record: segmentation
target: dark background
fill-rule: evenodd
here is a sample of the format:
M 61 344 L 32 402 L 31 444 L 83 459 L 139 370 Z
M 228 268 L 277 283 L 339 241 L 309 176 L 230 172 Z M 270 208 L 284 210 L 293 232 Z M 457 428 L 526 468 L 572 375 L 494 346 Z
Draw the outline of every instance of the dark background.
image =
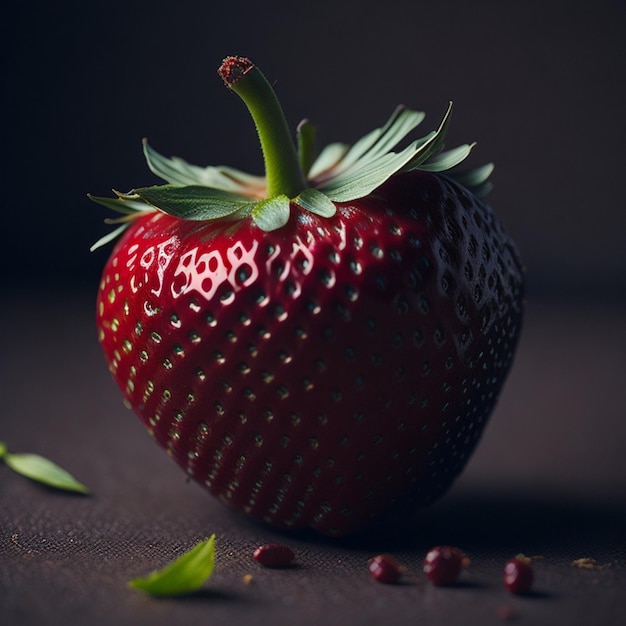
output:
M 260 173 L 262 164 L 254 129 L 240 100 L 226 91 L 215 71 L 227 54 L 249 55 L 275 84 L 292 127 L 306 115 L 319 126 L 320 142 L 352 141 L 384 121 L 398 102 L 426 111 L 423 134 L 437 125 L 450 98 L 456 103 L 448 145 L 479 141 L 471 161 L 496 163 L 490 200 L 518 242 L 529 270 L 531 293 L 591 293 L 594 297 L 624 292 L 626 276 L 623 144 L 625 133 L 626 4 L 623 0 L 527 2 L 389 1 L 241 2 L 164 1 L 50 2 L 35 0 L 15 5 L 13 18 L 3 20 L 3 122 L 2 126 L 4 234 L 2 250 L 7 281 L 21 285 L 44 282 L 61 286 L 96 285 L 107 251 L 89 254 L 88 246 L 106 232 L 102 220 L 107 212 L 86 200 L 87 191 L 99 195 L 157 182 L 144 166 L 140 140 L 146 135 L 157 150 L 202 165 L 227 164 Z
M 90 497 L 74 497 L 44 489 L 0 466 L 0 623 L 28 625 L 244 624 L 423 624 L 436 625 L 501 624 L 511 614 L 528 624 L 626 624 L 626 488 L 624 386 L 626 366 L 626 203 L 624 191 L 626 4 L 623 0 L 433 1 L 232 2 L 135 0 L 32 2 L 16 4 L 0 25 L 2 60 L 2 209 L 0 297 L 0 438 L 13 451 L 33 451 L 58 461 L 92 489 Z M 122 404 L 97 344 L 93 312 L 97 284 L 110 247 L 90 254 L 89 246 L 106 232 L 106 211 L 86 198 L 157 182 L 145 167 L 140 140 L 146 135 L 157 150 L 202 165 L 225 164 L 260 173 L 262 164 L 254 129 L 240 100 L 225 89 L 215 71 L 228 54 L 249 55 L 275 84 L 292 127 L 305 115 L 318 125 L 320 142 L 352 141 L 384 121 L 398 102 L 427 112 L 423 133 L 437 126 L 450 98 L 456 103 L 448 145 L 478 141 L 471 163 L 496 162 L 490 203 L 517 241 L 528 270 L 527 316 L 518 355 L 495 413 L 473 458 L 453 490 L 411 526 L 386 529 L 342 543 L 308 535 L 286 536 L 233 515 L 182 475 Z M 126 588 L 126 581 L 163 565 L 215 531 L 219 565 L 205 592 L 191 598 L 158 603 Z M 424 582 L 393 587 L 378 585 L 367 575 L 367 558 L 388 550 L 418 575 L 425 551 L 437 542 L 458 545 L 473 559 L 460 587 L 436 590 Z M 510 598 L 500 581 L 503 562 L 520 551 L 535 556 L 536 592 L 527 598 Z M 249 556 L 259 542 L 285 540 L 298 551 L 298 567 L 280 572 L 259 570 Z M 590 570 L 571 566 L 579 558 L 596 559 Z M 241 581 L 248 572 L 255 577 L 252 586 Z

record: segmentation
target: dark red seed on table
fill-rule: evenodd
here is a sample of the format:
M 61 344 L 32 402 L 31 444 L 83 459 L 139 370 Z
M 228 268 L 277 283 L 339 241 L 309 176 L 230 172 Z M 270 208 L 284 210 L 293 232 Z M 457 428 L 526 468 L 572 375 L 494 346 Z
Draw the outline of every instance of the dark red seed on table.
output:
M 530 559 L 522 555 L 519 555 L 506 562 L 504 570 L 504 585 L 511 593 L 518 594 L 524 594 L 529 592 L 532 586 L 534 575 Z
M 258 562 L 265 567 L 276 568 L 285 567 L 291 564 L 295 558 L 295 553 L 291 548 L 283 544 L 275 543 L 270 543 L 259 546 L 253 553 L 253 558 Z
M 454 584 L 457 580 L 462 570 L 470 561 L 463 552 L 457 548 L 449 546 L 438 546 L 431 549 L 426 556 L 424 562 L 423 570 L 430 582 L 437 586 L 442 586 Z
M 406 568 L 400 564 L 388 554 L 374 556 L 369 562 L 369 570 L 372 577 L 379 582 L 391 584 L 398 582 L 406 570 Z

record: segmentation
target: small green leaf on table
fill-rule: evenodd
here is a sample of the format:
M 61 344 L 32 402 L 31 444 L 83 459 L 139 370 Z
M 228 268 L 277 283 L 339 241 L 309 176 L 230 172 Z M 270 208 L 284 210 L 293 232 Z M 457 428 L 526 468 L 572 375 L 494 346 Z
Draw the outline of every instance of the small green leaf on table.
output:
M 208 539 L 201 542 L 193 548 L 160 570 L 154 571 L 144 577 L 135 578 L 128 583 L 130 587 L 143 591 L 150 595 L 160 597 L 177 596 L 190 594 L 198 590 L 211 575 L 215 566 L 215 534 Z
M 75 478 L 68 472 L 50 460 L 37 454 L 27 453 L 10 453 L 7 448 L 6 444 L 0 442 L 0 457 L 12 470 L 21 475 L 35 481 L 57 489 L 81 493 L 85 494 L 89 493 L 89 489 Z

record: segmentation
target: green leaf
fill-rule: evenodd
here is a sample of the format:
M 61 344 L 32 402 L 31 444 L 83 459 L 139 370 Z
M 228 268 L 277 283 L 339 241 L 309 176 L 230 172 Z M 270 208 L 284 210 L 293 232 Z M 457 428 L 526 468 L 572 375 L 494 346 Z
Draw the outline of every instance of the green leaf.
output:
M 297 130 L 297 141 L 298 157 L 303 174 L 306 176 L 308 173 L 314 160 L 315 138 L 315 127 L 309 120 L 305 119 L 299 123 Z
M 443 152 L 438 154 L 426 162 L 422 163 L 417 169 L 432 172 L 438 172 L 447 170 L 452 168 L 467 158 L 475 144 L 464 144 L 449 151 Z
M 124 232 L 129 225 L 128 223 L 124 223 L 108 233 L 99 239 L 88 249 L 92 252 L 106 245 L 110 242 L 114 240 Z
M 392 115 L 383 127 L 370 132 L 355 143 L 335 169 L 335 173 L 339 174 L 351 170 L 361 169 L 370 163 L 387 154 L 418 125 L 419 125 L 426 115 L 422 112 L 414 111 L 401 106 L 396 108 Z
M 316 189 L 312 188 L 308 188 L 299 194 L 294 200 L 295 203 L 304 209 L 323 217 L 332 217 L 336 212 L 336 207 L 332 201 L 323 193 Z
M 491 175 L 494 169 L 494 163 L 489 163 L 468 171 L 450 173 L 450 176 L 459 183 L 469 188 L 479 187 L 485 183 Z
M 493 187 L 492 183 L 488 179 L 494 169 L 493 163 L 489 163 L 474 169 L 458 171 L 458 170 L 446 172 L 446 175 L 453 180 L 469 189 L 476 197 L 483 198 L 489 194 Z
M 493 184 L 489 181 L 485 181 L 485 182 L 481 184 L 471 188 L 472 193 L 479 198 L 484 198 L 491 192 L 493 188 Z
M 118 197 L 100 197 L 87 194 L 89 199 L 101 205 L 111 209 L 118 213 L 129 215 L 144 211 L 154 211 L 153 207 L 148 205 L 143 202 L 126 198 L 125 195 L 114 191 Z
M 258 202 L 251 211 L 252 218 L 256 225 L 262 230 L 267 232 L 279 229 L 288 222 L 290 213 L 290 199 L 285 195 L 280 195 Z
M 364 167 L 352 172 L 347 172 L 319 187 L 332 202 L 341 202 L 353 200 L 363 197 L 375 190 L 399 170 L 411 159 L 415 152 L 417 142 L 414 142 L 398 154 L 393 152 L 382 155 Z
M 132 580 L 127 584 L 131 587 L 158 597 L 177 596 L 191 593 L 198 590 L 211 575 L 215 566 L 215 535 L 200 543 L 162 569 L 152 572 L 145 577 L 139 577 Z
M 5 443 L 1 441 L 0 442 L 0 459 L 3 459 L 5 456 L 7 452 L 7 447 Z
M 414 157 L 403 167 L 404 171 L 409 171 L 415 169 L 436 154 L 442 149 L 447 132 L 451 117 L 453 103 L 450 102 L 447 110 L 437 130 L 430 133 L 422 144 Z
M 349 145 L 343 143 L 335 142 L 325 146 L 320 153 L 311 166 L 307 175 L 310 180 L 314 180 L 321 176 L 337 165 L 350 149 Z
M 130 221 L 136 217 L 141 212 L 153 212 L 155 208 L 140 200 L 127 197 L 127 195 L 113 190 L 117 197 L 113 198 L 109 197 L 100 197 L 87 194 L 89 199 L 122 215 L 122 217 L 114 219 L 106 219 L 105 222 L 109 224 L 123 224 L 96 241 L 90 248 L 92 252 L 117 238 L 128 226 Z
M 170 215 L 187 220 L 210 220 L 229 216 L 243 209 L 250 208 L 256 203 L 249 198 L 217 189 L 195 185 L 182 187 L 170 185 L 163 185 L 136 189 L 125 197 L 131 198 L 137 196 L 154 207 Z
M 36 454 L 24 453 L 10 453 L 6 451 L 6 445 L 2 457 L 7 465 L 13 470 L 21 475 L 41 483 L 58 489 L 83 493 L 89 493 L 88 488 L 79 482 L 68 472 L 49 460 Z
M 262 196 L 267 185 L 264 177 L 255 176 L 230 167 L 222 166 L 210 166 L 205 168 L 190 164 L 181 158 L 177 157 L 168 158 L 161 155 L 148 144 L 147 140 L 143 140 L 143 150 L 149 169 L 156 175 L 173 185 L 180 186 L 192 186 L 196 185 L 208 187 L 236 194 Z

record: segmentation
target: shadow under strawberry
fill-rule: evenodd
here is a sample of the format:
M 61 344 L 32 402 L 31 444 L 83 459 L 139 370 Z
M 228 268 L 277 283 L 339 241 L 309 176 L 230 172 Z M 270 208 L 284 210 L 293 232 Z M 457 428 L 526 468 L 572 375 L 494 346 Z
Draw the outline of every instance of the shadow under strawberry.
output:
M 561 494 L 533 494 L 529 492 L 506 492 L 502 489 L 487 491 L 466 488 L 454 492 L 429 508 L 401 521 L 393 520 L 374 529 L 342 540 L 342 544 L 353 548 L 374 549 L 378 551 L 402 551 L 421 550 L 443 543 L 461 546 L 475 555 L 489 556 L 521 552 L 548 555 L 569 559 L 591 554 L 598 560 L 626 561 L 626 549 L 623 542 L 626 523 L 626 507 L 619 503 L 590 499 L 577 499 Z

